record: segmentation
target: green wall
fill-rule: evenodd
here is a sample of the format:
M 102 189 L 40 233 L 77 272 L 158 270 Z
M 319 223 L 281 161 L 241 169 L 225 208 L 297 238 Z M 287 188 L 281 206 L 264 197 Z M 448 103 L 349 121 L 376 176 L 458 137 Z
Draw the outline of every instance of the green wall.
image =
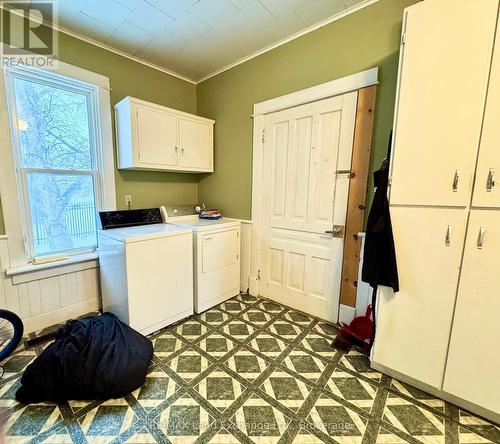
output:
M 199 114 L 216 120 L 215 141 L 215 172 L 202 178 L 199 184 L 199 200 L 221 208 L 226 215 L 246 219 L 251 219 L 252 145 L 252 107 L 256 103 L 378 66 L 380 85 L 378 91 L 373 152 L 370 171 L 374 170 L 385 156 L 388 136 L 392 123 L 394 106 L 399 46 L 403 9 L 418 0 L 380 0 L 370 6 L 224 72 L 197 85 L 197 108 Z M 373 187 L 370 181 L 369 190 Z
M 59 60 L 109 77 L 111 88 L 111 104 L 113 105 L 126 96 L 131 96 L 192 113 L 196 113 L 196 86 L 192 84 L 134 61 L 65 34 L 59 33 Z M 115 169 L 117 204 L 118 208 L 125 208 L 124 194 L 132 194 L 133 208 L 141 208 L 158 206 L 166 202 L 173 204 L 179 204 L 197 202 L 198 198 L 198 176 L 194 174 L 171 173 L 140 171 L 125 171 Z M 1 205 L 0 206 L 0 233 L 4 233 Z M 114 146 L 115 160 L 116 164 L 116 150 Z

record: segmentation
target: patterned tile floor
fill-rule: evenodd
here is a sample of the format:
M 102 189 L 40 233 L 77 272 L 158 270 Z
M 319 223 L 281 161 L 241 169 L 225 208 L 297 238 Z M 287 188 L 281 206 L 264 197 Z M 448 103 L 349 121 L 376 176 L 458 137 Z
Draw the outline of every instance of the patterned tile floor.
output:
M 290 309 L 262 299 L 241 295 L 208 311 L 152 335 L 155 354 L 144 386 L 123 398 L 106 401 L 72 401 L 58 405 L 53 404 L 19 405 L 14 398 L 22 371 L 42 349 L 19 351 L 4 363 L 5 375 L 0 381 L 0 406 L 11 410 L 6 426 L 7 442 L 80 443 L 277 443 L 438 443 L 500 443 L 500 428 L 447 403 L 370 369 L 366 357 L 354 351 L 345 355 L 332 349 L 329 345 L 336 333 L 335 328 Z

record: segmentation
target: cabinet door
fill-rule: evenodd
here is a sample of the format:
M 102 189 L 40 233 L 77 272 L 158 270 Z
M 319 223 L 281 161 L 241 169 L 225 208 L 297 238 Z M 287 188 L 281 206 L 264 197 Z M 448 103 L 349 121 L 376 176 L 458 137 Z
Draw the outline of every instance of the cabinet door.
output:
M 470 203 L 472 180 L 479 142 L 498 5 L 498 0 L 482 0 L 479 8 L 476 0 L 441 0 L 421 2 L 409 8 L 406 16 L 402 49 L 392 171 L 391 204 L 465 206 Z
M 384 286 L 378 294 L 377 327 L 373 358 L 374 362 L 437 388 L 441 388 L 443 379 L 462 254 L 465 232 L 467 213 L 465 209 L 457 209 L 406 207 L 396 207 L 391 210 L 400 285 L 400 291 L 395 294 Z
M 500 355 L 499 351 L 500 337 L 500 287 L 499 282 L 500 244 L 500 210 L 472 210 L 471 212 L 452 332 L 444 385 L 445 391 L 500 414 Z
M 489 86 L 482 134 L 474 190 L 473 205 L 487 207 L 500 207 L 500 28 L 497 32 L 496 41 Z
M 213 130 L 211 124 L 194 120 L 184 118 L 180 118 L 180 136 L 181 158 L 180 162 L 182 167 L 212 171 L 213 145 Z
M 178 165 L 178 146 L 177 142 L 178 132 L 178 118 L 174 115 L 155 109 L 136 105 L 138 158 L 140 164 L 145 164 L 151 166 L 173 166 Z

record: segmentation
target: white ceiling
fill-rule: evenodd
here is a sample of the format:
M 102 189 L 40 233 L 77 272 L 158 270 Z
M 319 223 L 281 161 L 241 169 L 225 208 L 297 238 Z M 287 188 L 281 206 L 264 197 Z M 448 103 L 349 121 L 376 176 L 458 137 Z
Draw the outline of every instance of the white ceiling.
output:
M 172 71 L 193 80 L 198 80 L 222 68 L 334 16 L 348 13 L 351 8 L 356 8 L 371 0 L 57 0 L 59 7 L 59 26 L 80 35 L 91 39 L 166 70 Z

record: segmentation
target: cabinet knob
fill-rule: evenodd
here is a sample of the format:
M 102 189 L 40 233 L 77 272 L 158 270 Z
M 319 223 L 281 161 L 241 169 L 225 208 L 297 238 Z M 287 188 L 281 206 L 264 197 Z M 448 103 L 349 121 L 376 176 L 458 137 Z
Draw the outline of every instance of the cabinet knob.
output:
M 490 193 L 495 185 L 494 174 L 495 169 L 490 168 L 488 172 L 487 180 L 486 185 L 486 191 Z
M 450 246 L 451 244 L 451 234 L 453 226 L 452 225 L 448 225 L 445 237 L 445 244 L 446 246 Z
M 483 249 L 485 231 L 485 227 L 480 227 L 477 240 L 477 248 L 479 249 Z
M 452 186 L 453 192 L 457 192 L 458 191 L 459 177 L 459 172 L 458 168 L 455 172 L 453 180 L 453 184 Z

